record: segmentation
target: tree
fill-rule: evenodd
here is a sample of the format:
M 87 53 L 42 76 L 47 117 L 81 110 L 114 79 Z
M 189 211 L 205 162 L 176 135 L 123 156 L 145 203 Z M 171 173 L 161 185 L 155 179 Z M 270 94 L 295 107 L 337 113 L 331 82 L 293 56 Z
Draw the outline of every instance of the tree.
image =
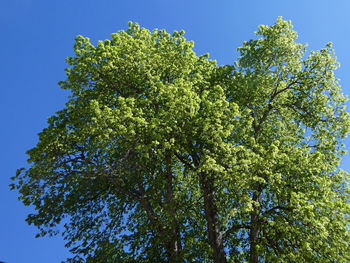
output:
M 234 65 L 219 66 L 206 55 L 198 56 L 193 52 L 193 42 L 186 41 L 181 30 L 170 35 L 163 30 L 150 32 L 134 23 L 129 23 L 129 29 L 111 35 L 111 40 L 100 41 L 95 47 L 87 38 L 78 36 L 74 45 L 75 57 L 68 57 L 67 80 L 60 82 L 60 86 L 71 91 L 71 96 L 64 109 L 48 119 L 48 126 L 39 135 L 39 141 L 36 147 L 28 151 L 30 168 L 18 170 L 11 188 L 18 190 L 24 205 L 34 205 L 36 212 L 28 216 L 27 221 L 40 229 L 38 236 L 57 234 L 57 225 L 64 224 L 65 230 L 63 235 L 75 256 L 67 262 L 320 262 L 348 262 L 350 234 L 349 174 L 339 169 L 339 163 L 344 152 L 342 141 L 349 131 L 350 123 L 344 104 L 345 100 L 333 71 L 338 67 L 331 44 L 305 57 L 306 46 L 295 42 L 297 36 L 290 23 L 279 17 L 273 26 L 259 26 L 256 39 L 246 42 L 239 48 L 240 56 Z

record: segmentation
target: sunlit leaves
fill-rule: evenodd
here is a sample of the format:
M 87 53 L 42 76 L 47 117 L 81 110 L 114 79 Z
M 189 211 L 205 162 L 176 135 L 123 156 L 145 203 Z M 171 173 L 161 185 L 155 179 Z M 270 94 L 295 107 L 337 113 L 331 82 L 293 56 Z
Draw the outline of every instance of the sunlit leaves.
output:
M 130 22 L 128 30 L 112 34 L 111 38 L 93 45 L 88 38 L 78 36 L 74 46 L 75 56 L 67 58 L 67 78 L 60 86 L 71 91 L 71 96 L 64 109 L 48 119 L 48 127 L 41 132 L 37 146 L 28 151 L 30 168 L 18 170 L 11 188 L 19 190 L 21 199 L 25 205 L 34 205 L 36 213 L 29 215 L 27 221 L 40 229 L 39 235 L 55 234 L 55 227 L 64 221 L 66 230 L 63 235 L 75 256 L 70 262 L 181 262 L 213 262 L 215 247 L 211 241 L 208 224 L 208 199 L 211 204 L 213 217 L 219 221 L 216 229 L 223 242 L 227 261 L 234 262 L 349 262 L 349 210 L 349 174 L 337 168 L 344 152 L 342 142 L 349 130 L 350 120 L 343 104 L 347 101 L 333 72 L 338 66 L 331 43 L 321 50 L 305 55 L 306 46 L 296 42 L 297 35 L 289 21 L 278 18 L 273 26 L 259 26 L 255 39 L 246 42 L 239 48 L 240 56 L 234 65 L 219 66 L 206 55 L 198 56 L 193 52 L 193 42 L 185 40 L 183 30 L 169 35 L 165 30 L 150 31 Z

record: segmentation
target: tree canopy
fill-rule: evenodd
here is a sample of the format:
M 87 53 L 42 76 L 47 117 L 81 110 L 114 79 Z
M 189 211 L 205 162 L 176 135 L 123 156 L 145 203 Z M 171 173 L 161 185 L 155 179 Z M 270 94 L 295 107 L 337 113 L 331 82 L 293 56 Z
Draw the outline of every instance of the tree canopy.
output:
M 75 55 L 68 58 L 67 79 L 58 84 L 72 93 L 66 106 L 48 119 L 48 125 L 39 135 L 39 143 L 28 152 L 30 167 L 18 170 L 11 188 L 19 191 L 23 204 L 35 206 L 35 213 L 28 215 L 27 221 L 40 229 L 38 236 L 57 234 L 57 226 L 64 225 L 63 235 L 74 256 L 68 262 L 350 262 L 350 203 L 349 174 L 338 167 L 345 150 L 342 141 L 349 131 L 350 121 L 345 108 L 346 101 L 334 72 L 338 66 L 331 43 L 319 51 L 306 53 L 306 46 L 296 42 L 297 35 L 289 21 L 278 18 L 273 26 L 260 25 L 255 37 L 238 48 L 240 56 L 234 64 L 220 66 L 206 55 L 197 56 L 193 50 L 193 42 L 184 40 L 184 31 L 175 32 L 171 35 L 164 30 L 150 31 L 130 22 L 128 30 L 112 34 L 110 39 L 92 45 L 88 39 L 78 35 L 74 47 Z

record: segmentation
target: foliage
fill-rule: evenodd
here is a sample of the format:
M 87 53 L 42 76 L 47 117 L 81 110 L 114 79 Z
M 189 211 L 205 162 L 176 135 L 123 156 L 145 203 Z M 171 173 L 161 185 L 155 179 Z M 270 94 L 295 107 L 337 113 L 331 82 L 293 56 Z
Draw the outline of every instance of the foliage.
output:
M 346 262 L 350 261 L 349 246 L 350 237 L 349 228 L 349 174 L 337 168 L 344 152 L 342 142 L 349 130 L 349 116 L 345 109 L 345 99 L 333 71 L 338 67 L 331 44 L 316 52 L 312 52 L 305 58 L 306 46 L 295 42 L 297 36 L 290 23 L 279 17 L 273 26 L 259 26 L 256 39 L 246 42 L 239 48 L 240 56 L 234 65 L 219 66 L 206 55 L 198 56 L 193 52 L 193 42 L 186 41 L 182 31 L 169 34 L 162 30 L 149 31 L 130 22 L 128 30 L 112 34 L 110 40 L 101 41 L 94 47 L 87 38 L 78 36 L 74 45 L 75 57 L 68 57 L 67 80 L 60 82 L 60 86 L 71 91 L 71 96 L 64 109 L 48 119 L 48 126 L 39 135 L 39 142 L 36 147 L 28 151 L 30 168 L 18 170 L 12 189 L 20 191 L 20 198 L 25 205 L 34 205 L 36 213 L 28 215 L 27 222 L 40 228 L 39 236 L 55 234 L 57 225 L 64 222 L 67 245 L 76 256 L 67 262 Z

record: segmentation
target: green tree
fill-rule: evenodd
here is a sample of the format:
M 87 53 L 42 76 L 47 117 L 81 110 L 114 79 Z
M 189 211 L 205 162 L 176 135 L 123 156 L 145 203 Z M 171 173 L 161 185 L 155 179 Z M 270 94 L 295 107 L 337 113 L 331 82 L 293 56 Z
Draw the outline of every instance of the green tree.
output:
M 297 36 L 290 23 L 279 17 L 273 26 L 259 26 L 256 39 L 246 42 L 239 48 L 240 56 L 234 65 L 219 66 L 206 55 L 198 56 L 193 52 L 193 42 L 186 41 L 182 31 L 169 34 L 162 30 L 149 31 L 130 22 L 128 30 L 112 34 L 110 40 L 101 41 L 94 47 L 87 38 L 77 36 L 74 48 L 76 56 L 68 58 L 67 80 L 60 82 L 60 86 L 71 91 L 71 96 L 64 109 L 48 119 L 48 126 L 39 135 L 39 141 L 36 147 L 28 151 L 30 168 L 19 169 L 11 187 L 18 190 L 24 205 L 34 205 L 36 212 L 28 216 L 27 221 L 40 229 L 38 236 L 57 234 L 57 226 L 64 223 L 63 235 L 75 256 L 67 262 L 350 262 L 349 174 L 337 168 L 344 152 L 342 142 L 349 130 L 350 122 L 344 104 L 346 100 L 333 73 L 338 65 L 330 43 L 324 48 L 305 57 L 306 46 L 295 42 Z

